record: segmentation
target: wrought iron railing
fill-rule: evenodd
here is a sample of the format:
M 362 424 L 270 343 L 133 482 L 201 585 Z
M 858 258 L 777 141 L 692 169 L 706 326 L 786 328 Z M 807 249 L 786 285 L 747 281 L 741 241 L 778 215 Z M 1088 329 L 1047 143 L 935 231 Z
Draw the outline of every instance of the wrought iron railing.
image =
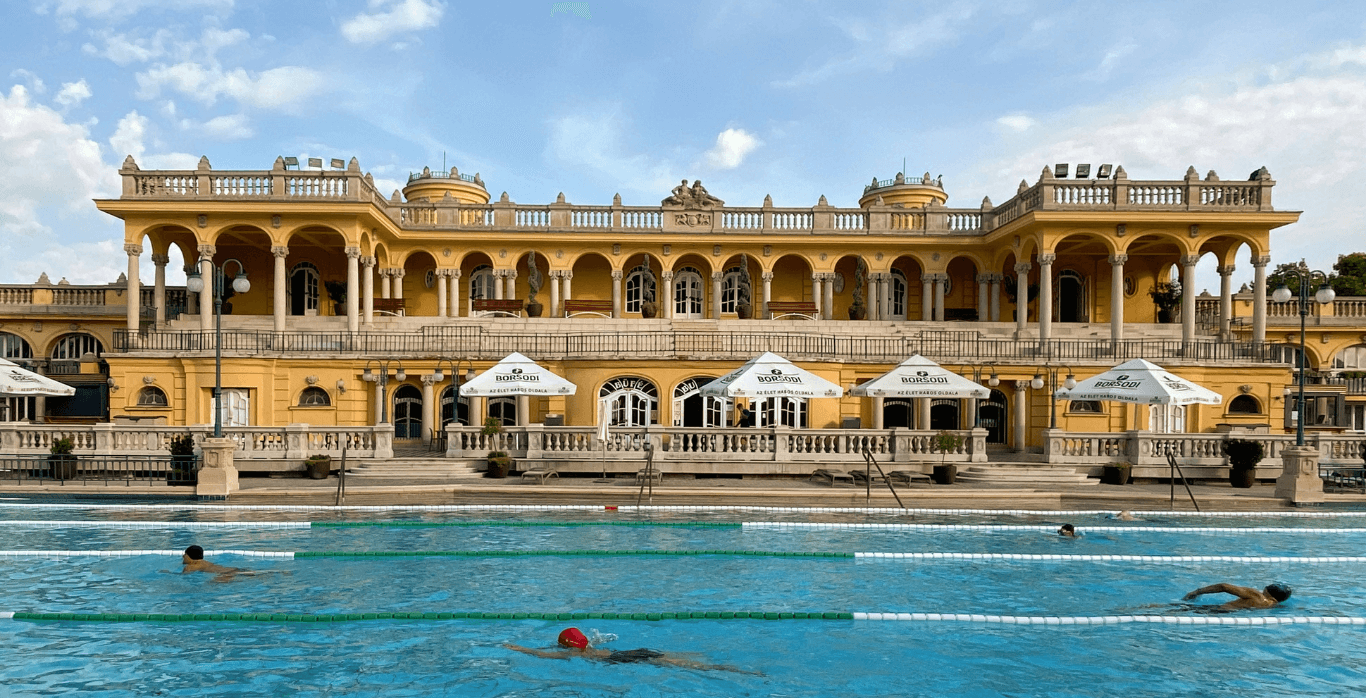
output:
M 0 480 L 33 483 L 55 482 L 62 485 L 79 484 L 121 483 L 128 485 L 135 483 L 178 485 L 195 485 L 201 461 L 198 457 L 159 456 L 151 455 L 8 455 L 0 457 Z

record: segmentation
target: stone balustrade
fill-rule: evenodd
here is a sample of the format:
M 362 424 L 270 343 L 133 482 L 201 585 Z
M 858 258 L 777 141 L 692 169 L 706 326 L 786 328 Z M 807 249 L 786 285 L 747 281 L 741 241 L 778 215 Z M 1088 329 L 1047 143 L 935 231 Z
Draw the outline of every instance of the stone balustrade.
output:
M 165 455 L 172 438 L 188 433 L 194 436 L 196 445 L 212 435 L 212 427 L 207 425 L 183 427 L 131 425 L 108 423 L 89 425 L 54 425 L 10 422 L 0 424 L 0 455 L 47 454 L 56 439 L 71 438 L 75 445 L 74 452 L 79 455 Z M 349 458 L 388 458 L 393 456 L 393 431 L 390 425 L 352 427 L 324 427 L 300 424 L 276 427 L 224 427 L 224 436 L 238 444 L 233 458 L 241 460 L 301 460 L 317 453 L 340 458 L 344 447 Z
M 1045 430 L 1045 458 L 1049 464 L 1086 466 L 1097 474 L 1102 466 L 1118 462 L 1131 463 L 1136 477 L 1168 477 L 1167 453 L 1174 455 L 1188 477 L 1226 477 L 1228 464 L 1223 452 L 1223 444 L 1231 440 L 1249 440 L 1263 444 L 1264 456 L 1258 467 L 1258 478 L 1265 479 L 1277 477 L 1281 470 L 1283 449 L 1295 446 L 1295 434 L 1220 433 L 1215 432 L 1162 434 L 1144 431 L 1084 433 Z M 1306 445 L 1320 450 L 1320 465 L 1361 468 L 1366 450 L 1366 434 L 1312 432 L 1305 435 Z

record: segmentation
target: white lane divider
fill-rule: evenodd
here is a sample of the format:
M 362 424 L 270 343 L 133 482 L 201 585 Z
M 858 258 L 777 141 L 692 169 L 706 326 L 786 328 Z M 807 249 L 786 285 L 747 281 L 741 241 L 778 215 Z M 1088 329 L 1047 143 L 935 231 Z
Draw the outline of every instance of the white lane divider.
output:
M 311 522 L 237 521 L 215 522 L 173 521 L 121 521 L 99 520 L 0 520 L 0 526 L 47 528 L 96 528 L 119 529 L 218 529 L 241 528 L 268 529 L 307 529 L 311 527 Z
M 0 558 L 35 558 L 39 557 L 54 558 L 164 556 L 180 558 L 183 554 L 183 550 L 28 550 L 0 550 Z M 248 550 L 225 549 L 221 550 L 206 550 L 204 555 L 236 555 L 245 557 L 291 559 L 295 558 L 295 552 L 258 551 Z
M 855 559 L 953 560 L 962 561 L 1030 561 L 1059 562 L 1131 562 L 1165 564 L 1219 562 L 1271 564 L 1277 563 L 1302 564 L 1366 563 L 1366 556 L 1234 556 L 1212 555 L 1176 556 L 1106 554 L 1040 554 L 994 553 L 922 552 L 854 552 Z
M 1180 625 L 1256 626 L 1301 625 L 1366 625 L 1366 617 L 1310 616 L 1260 616 L 1158 615 L 1114 616 L 1024 616 L 968 614 L 862 612 L 853 612 L 854 620 L 917 622 L 948 622 L 990 624 L 1035 625 L 1109 625 L 1142 623 L 1151 624 Z
M 1057 525 L 961 524 L 902 524 L 880 523 L 817 523 L 795 522 L 742 522 L 742 528 L 763 528 L 877 530 L 893 531 L 904 530 L 931 531 L 1034 531 L 1057 532 Z M 1187 527 L 1165 526 L 1076 526 L 1078 534 L 1101 532 L 1235 533 L 1311 533 L 1315 534 L 1328 533 L 1366 533 L 1366 528 L 1259 527 Z

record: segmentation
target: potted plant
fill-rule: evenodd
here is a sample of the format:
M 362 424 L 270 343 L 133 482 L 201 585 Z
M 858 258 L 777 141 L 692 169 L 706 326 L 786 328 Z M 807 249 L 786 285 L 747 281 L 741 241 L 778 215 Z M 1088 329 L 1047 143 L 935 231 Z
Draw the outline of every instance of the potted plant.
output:
M 939 484 L 954 484 L 956 477 L 956 465 L 945 463 L 946 456 L 950 452 L 958 450 L 963 443 L 963 436 L 950 431 L 941 430 L 934 437 L 932 442 L 933 448 L 941 454 L 941 464 L 934 466 L 933 480 Z
M 861 257 L 858 260 L 855 272 L 855 285 L 853 291 L 853 300 L 848 312 L 851 320 L 863 320 L 867 314 L 865 299 L 865 290 L 867 271 L 865 263 Z
M 73 453 L 74 447 L 74 440 L 69 437 L 64 437 L 53 440 L 50 447 L 50 454 L 47 459 L 49 473 L 53 477 L 60 480 L 66 480 L 74 478 L 76 471 L 77 459 Z
M 1173 311 L 1180 305 L 1182 296 L 1182 288 L 1178 285 L 1167 283 L 1158 283 L 1150 290 L 1149 294 L 1157 309 L 1157 322 L 1162 323 L 1171 323 L 1174 319 Z
M 1121 485 L 1127 485 L 1131 476 L 1132 465 L 1126 462 L 1115 462 L 1107 465 L 1103 467 L 1102 483 L 1106 484 Z
M 658 311 L 658 307 L 656 303 L 656 289 L 655 278 L 650 267 L 650 256 L 647 254 L 641 268 L 642 278 L 641 292 L 642 300 L 640 311 L 643 319 L 656 318 Z
M 308 475 L 311 479 L 319 480 L 327 478 L 331 471 L 331 456 L 322 454 L 316 454 L 307 458 L 305 462 Z
M 511 466 L 511 459 L 507 451 L 497 450 L 490 450 L 487 455 L 487 466 L 486 477 L 493 478 L 504 478 L 508 476 Z M 481 432 L 484 436 L 493 437 L 502 432 L 502 423 L 497 417 L 487 417 Z
M 168 447 L 171 457 L 171 468 L 168 473 L 167 480 L 169 484 L 196 484 L 197 479 L 194 467 L 195 459 L 194 451 L 195 447 L 193 436 L 189 433 L 170 438 Z
M 528 317 L 539 318 L 543 312 L 543 304 L 537 300 L 537 294 L 541 288 L 543 279 L 536 262 L 536 254 L 533 250 L 528 257 L 528 286 L 529 292 L 525 310 Z
M 347 283 L 338 281 L 327 281 L 323 283 L 333 303 L 333 312 L 334 316 L 341 316 L 346 314 L 346 309 Z
M 748 254 L 742 254 L 739 274 L 736 291 L 736 313 L 738 319 L 751 319 L 752 315 L 752 286 L 751 279 L 748 269 Z
M 1232 487 L 1239 488 L 1251 488 L 1255 482 L 1255 473 L 1257 465 L 1262 459 L 1264 454 L 1264 447 L 1260 442 L 1238 439 L 1225 442 L 1224 451 L 1229 461 L 1229 480 Z

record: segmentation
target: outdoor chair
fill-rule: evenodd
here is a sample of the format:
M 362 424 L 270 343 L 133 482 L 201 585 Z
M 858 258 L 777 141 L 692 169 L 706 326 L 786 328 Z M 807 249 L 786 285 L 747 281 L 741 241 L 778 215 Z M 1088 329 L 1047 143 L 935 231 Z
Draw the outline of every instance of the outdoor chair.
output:
M 546 479 L 553 477 L 558 477 L 558 473 L 555 469 L 546 467 L 540 467 L 524 471 L 520 474 L 524 482 L 528 479 L 534 479 L 538 485 L 544 484 Z
M 821 468 L 814 471 L 811 475 L 811 479 L 825 478 L 832 487 L 838 482 L 847 482 L 852 485 L 854 482 L 854 477 L 842 470 Z

